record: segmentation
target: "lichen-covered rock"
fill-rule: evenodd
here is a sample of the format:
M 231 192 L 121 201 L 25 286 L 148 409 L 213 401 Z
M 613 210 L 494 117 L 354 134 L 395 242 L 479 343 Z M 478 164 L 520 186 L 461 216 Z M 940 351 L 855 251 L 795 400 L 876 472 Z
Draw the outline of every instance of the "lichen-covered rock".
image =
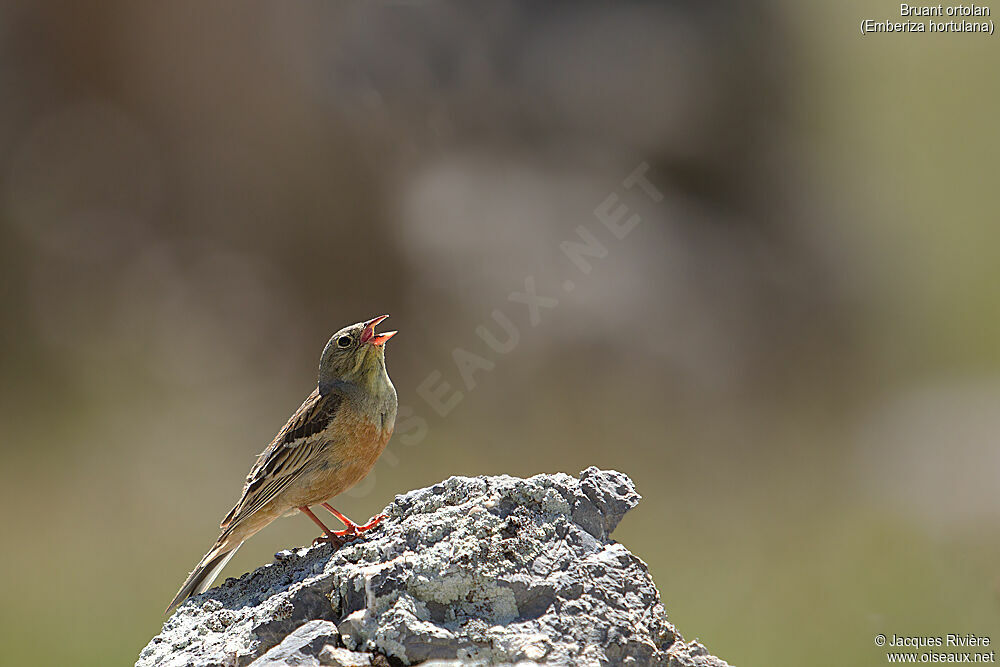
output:
M 276 561 L 183 603 L 141 654 L 136 667 L 233 667 L 251 664 L 333 664 L 365 654 L 373 665 L 418 664 L 497 664 L 726 666 L 699 644 L 686 644 L 669 622 L 645 563 L 608 537 L 621 519 L 640 499 L 631 480 L 622 473 L 589 468 L 576 478 L 564 474 L 540 475 L 527 479 L 508 477 L 452 477 L 434 486 L 398 496 L 386 509 L 387 520 L 376 530 L 336 551 L 327 545 L 276 554 Z
M 320 659 L 321 652 L 328 647 L 336 647 L 339 642 L 339 633 L 336 624 L 325 620 L 314 620 L 306 623 L 295 630 L 253 663 L 254 667 L 276 667 L 286 665 L 297 665 L 315 667 L 323 664 L 331 664 L 330 660 L 324 663 Z M 369 654 L 356 654 L 364 657 L 369 662 L 357 664 L 371 664 Z M 328 651 L 325 655 L 330 656 Z

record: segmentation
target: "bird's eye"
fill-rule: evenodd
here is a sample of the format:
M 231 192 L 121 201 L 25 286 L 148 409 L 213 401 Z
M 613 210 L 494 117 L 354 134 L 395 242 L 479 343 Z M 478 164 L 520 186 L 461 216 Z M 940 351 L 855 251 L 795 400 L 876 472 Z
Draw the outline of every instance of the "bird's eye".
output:
M 345 335 L 338 338 L 337 343 L 339 347 L 344 348 L 351 346 L 352 341 L 351 336 Z

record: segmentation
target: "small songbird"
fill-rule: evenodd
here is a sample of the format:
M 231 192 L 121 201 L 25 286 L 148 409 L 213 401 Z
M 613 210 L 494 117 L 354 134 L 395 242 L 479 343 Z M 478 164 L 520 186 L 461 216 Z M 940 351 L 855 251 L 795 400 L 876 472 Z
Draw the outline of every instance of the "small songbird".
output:
M 216 542 L 191 573 L 167 608 L 168 612 L 190 596 L 206 591 L 243 542 L 279 517 L 300 510 L 320 527 L 324 534 L 313 543 L 328 542 L 340 546 L 348 539 L 377 526 L 384 516 L 375 516 L 365 525 L 357 525 L 326 502 L 353 486 L 367 475 L 384 449 L 393 431 L 397 408 L 396 392 L 385 368 L 385 343 L 398 332 L 375 333 L 375 327 L 389 315 L 384 315 L 342 329 L 332 336 L 323 351 L 319 366 L 318 384 L 269 445 L 258 457 L 247 478 L 241 498 L 220 524 L 221 532 Z M 345 524 L 345 530 L 330 531 L 309 508 L 320 504 Z

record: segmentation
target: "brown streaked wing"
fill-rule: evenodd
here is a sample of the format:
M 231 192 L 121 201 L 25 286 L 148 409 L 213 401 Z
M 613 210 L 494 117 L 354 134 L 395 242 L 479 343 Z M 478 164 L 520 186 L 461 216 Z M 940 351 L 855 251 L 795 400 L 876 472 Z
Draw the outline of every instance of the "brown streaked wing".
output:
M 343 400 L 339 394 L 333 393 L 323 396 L 315 389 L 279 432 L 267 449 L 259 457 L 248 475 L 241 499 L 220 524 L 221 529 L 230 529 L 265 505 L 287 487 L 304 470 L 306 465 L 325 444 L 324 439 L 313 437 L 326 429 L 336 414 Z

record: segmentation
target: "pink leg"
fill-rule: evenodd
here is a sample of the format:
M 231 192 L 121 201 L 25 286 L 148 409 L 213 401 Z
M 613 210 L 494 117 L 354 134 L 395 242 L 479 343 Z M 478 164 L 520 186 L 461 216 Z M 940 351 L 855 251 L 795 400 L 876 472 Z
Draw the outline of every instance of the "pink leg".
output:
M 381 514 L 374 517 L 367 523 L 363 525 L 356 524 L 329 504 L 324 502 L 321 505 L 339 519 L 346 527 L 344 531 L 333 531 L 336 536 L 354 536 L 377 527 L 386 516 Z
M 330 512 L 342 522 L 345 526 L 349 528 L 358 526 L 356 524 L 344 515 L 330 505 L 329 503 L 324 502 L 320 504 Z
M 343 541 L 337 533 L 329 530 L 311 510 L 306 506 L 301 506 L 297 508 L 306 515 L 323 530 L 324 535 L 319 537 L 314 540 L 313 544 L 324 543 L 332 543 L 338 546 L 342 545 Z

